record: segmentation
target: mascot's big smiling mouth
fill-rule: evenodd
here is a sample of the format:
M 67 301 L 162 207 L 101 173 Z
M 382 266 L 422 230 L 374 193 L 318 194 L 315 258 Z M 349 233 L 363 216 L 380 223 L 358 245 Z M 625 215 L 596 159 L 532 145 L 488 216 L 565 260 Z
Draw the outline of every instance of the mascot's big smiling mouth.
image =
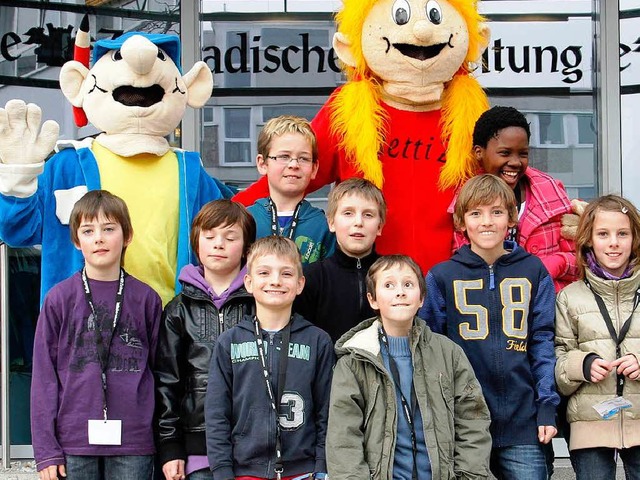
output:
M 165 93 L 164 89 L 159 85 L 156 84 L 149 87 L 142 88 L 138 88 L 130 86 L 122 86 L 114 89 L 112 95 L 114 100 L 126 106 L 149 107 L 161 101 Z
M 402 43 L 395 43 L 391 44 L 387 38 L 383 37 L 387 44 L 386 54 L 389 51 L 391 46 L 398 50 L 401 54 L 421 61 L 436 57 L 442 50 L 447 45 L 452 48 L 451 40 L 453 36 L 452 34 L 447 43 L 442 43 L 426 46 L 420 46 L 412 44 Z

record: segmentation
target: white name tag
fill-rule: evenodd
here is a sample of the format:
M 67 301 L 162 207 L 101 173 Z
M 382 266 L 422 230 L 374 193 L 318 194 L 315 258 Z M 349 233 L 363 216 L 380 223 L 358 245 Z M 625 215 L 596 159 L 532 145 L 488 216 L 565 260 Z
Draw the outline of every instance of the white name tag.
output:
M 121 445 L 122 420 L 105 420 L 101 419 L 99 420 L 88 420 L 88 440 L 90 445 Z
M 601 402 L 593 406 L 593 407 L 603 419 L 607 420 L 615 415 L 623 409 L 629 408 L 633 405 L 630 401 L 620 396 L 612 399 Z

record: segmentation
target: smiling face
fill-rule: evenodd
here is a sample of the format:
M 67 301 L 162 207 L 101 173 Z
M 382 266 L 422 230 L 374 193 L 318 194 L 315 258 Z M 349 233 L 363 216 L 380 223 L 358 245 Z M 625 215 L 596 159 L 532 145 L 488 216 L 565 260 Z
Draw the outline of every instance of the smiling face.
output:
M 77 230 L 78 241 L 75 245 L 83 254 L 88 277 L 94 279 L 112 279 L 117 278 L 124 249 L 129 244 L 131 239 L 125 239 L 121 225 L 115 221 L 106 217 L 102 212 L 94 219 L 83 218 Z
M 270 194 L 278 207 L 281 199 L 292 199 L 297 201 L 301 200 L 310 181 L 315 178 L 318 168 L 318 162 L 304 163 L 294 160 L 287 163 L 281 163 L 273 157 L 285 155 L 295 158 L 305 157 L 313 159 L 312 145 L 309 140 L 299 133 L 285 133 L 272 139 L 267 157 L 260 154 L 256 157 L 257 168 L 260 174 L 267 176 Z
M 369 68 L 386 82 L 391 83 L 424 86 L 448 82 L 463 63 L 469 47 L 469 37 L 466 24 L 463 18 L 447 0 L 381 0 L 374 5 L 366 18 L 362 33 L 362 51 Z
M 493 137 L 488 140 L 486 148 L 478 145 L 474 146 L 474 154 L 476 159 L 482 166 L 485 172 L 500 177 L 513 189 L 514 189 L 524 174 L 528 166 L 529 143 L 526 131 L 522 128 L 518 127 L 508 127 L 501 130 Z
M 418 279 L 414 271 L 408 266 L 404 264 L 396 264 L 386 269 L 380 270 L 375 276 L 375 297 L 368 292 L 367 296 L 371 307 L 375 310 L 379 310 L 382 323 L 387 334 L 394 336 L 406 336 L 412 324 L 415 315 L 423 303 Z
M 241 226 L 236 224 L 215 227 L 209 230 L 201 230 L 198 242 L 198 257 L 200 262 L 204 269 L 205 277 L 208 280 L 210 276 L 222 277 L 237 274 L 240 270 L 244 246 L 243 232 Z
M 468 209 L 464 215 L 464 224 L 461 229 L 467 234 L 471 244 L 471 250 L 485 260 L 490 266 L 501 256 L 505 253 L 504 244 L 503 245 L 508 228 L 513 226 L 509 219 L 509 213 L 503 201 L 497 198 L 489 204 L 477 205 Z
M 267 308 L 272 312 L 285 311 L 290 308 L 296 296 L 301 293 L 306 279 L 298 271 L 298 267 L 295 262 L 286 257 L 272 254 L 255 257 L 249 264 L 249 270 L 245 278 L 245 286 L 248 292 L 252 294 L 255 298 L 259 318 L 261 309 Z
M 597 210 L 594 220 L 591 241 L 594 254 L 601 267 L 613 275 L 619 277 L 622 275 L 629 264 L 633 245 L 633 237 L 629 217 L 621 212 Z

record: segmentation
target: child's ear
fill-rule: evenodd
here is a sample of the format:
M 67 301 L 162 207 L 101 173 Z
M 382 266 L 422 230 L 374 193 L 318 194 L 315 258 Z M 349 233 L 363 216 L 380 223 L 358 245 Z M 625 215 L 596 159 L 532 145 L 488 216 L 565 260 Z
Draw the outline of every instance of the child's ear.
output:
M 123 245 L 125 248 L 129 246 L 132 241 L 133 235 L 133 229 L 131 229 L 129 236 L 126 240 L 125 238 L 124 241 Z
M 367 293 L 367 298 L 372 309 L 374 310 L 378 310 L 378 305 L 376 300 L 374 299 L 372 294 L 371 293 Z
M 266 175 L 267 173 L 267 159 L 260 154 L 259 153 L 256 157 L 256 164 L 258 172 L 262 175 Z
M 334 218 L 331 218 L 327 217 L 327 222 L 329 229 L 330 232 L 335 233 L 335 229 Z
M 483 154 L 485 149 L 482 147 L 478 145 L 474 145 L 473 150 L 473 155 L 476 161 L 480 164 L 482 163 Z
M 253 293 L 252 288 L 252 283 L 250 275 L 247 272 L 244 277 L 244 285 L 247 292 L 251 294 Z
M 310 177 L 311 180 L 315 179 L 316 176 L 319 168 L 319 163 L 318 161 L 314 161 L 312 165 L 312 171 Z
M 305 277 L 303 275 L 298 278 L 296 294 L 299 295 L 301 294 L 304 288 L 306 281 Z

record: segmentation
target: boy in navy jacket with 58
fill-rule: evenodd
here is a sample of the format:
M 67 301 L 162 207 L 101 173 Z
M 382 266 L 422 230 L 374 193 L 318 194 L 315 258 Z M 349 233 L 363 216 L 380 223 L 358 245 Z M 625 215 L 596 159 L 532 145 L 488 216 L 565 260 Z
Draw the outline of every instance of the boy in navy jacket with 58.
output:
M 293 242 L 285 237 L 272 236 L 260 239 L 252 247 L 248 255 L 245 287 L 256 299 L 256 313 L 255 317 L 246 316 L 241 323 L 221 334 L 212 357 L 205 407 L 205 415 L 208 459 L 215 480 L 244 480 L 281 479 L 322 478 L 326 472 L 325 442 L 332 369 L 336 359 L 329 335 L 291 311 L 292 303 L 304 286 L 300 254 Z
M 495 176 L 487 174 L 474 177 L 465 184 L 459 195 L 454 216 L 455 225 L 467 234 L 471 243 L 458 249 L 451 260 L 436 265 L 427 276 L 427 298 L 420 314 L 436 332 L 445 334 L 462 347 L 474 368 L 491 412 L 491 433 L 492 437 L 491 470 L 498 479 L 520 478 L 547 480 L 547 470 L 542 444 L 548 444 L 556 433 L 555 414 L 559 400 L 554 381 L 554 283 L 540 260 L 521 249 L 515 242 L 504 241 L 507 229 L 517 221 L 516 201 L 513 192 L 504 181 Z

